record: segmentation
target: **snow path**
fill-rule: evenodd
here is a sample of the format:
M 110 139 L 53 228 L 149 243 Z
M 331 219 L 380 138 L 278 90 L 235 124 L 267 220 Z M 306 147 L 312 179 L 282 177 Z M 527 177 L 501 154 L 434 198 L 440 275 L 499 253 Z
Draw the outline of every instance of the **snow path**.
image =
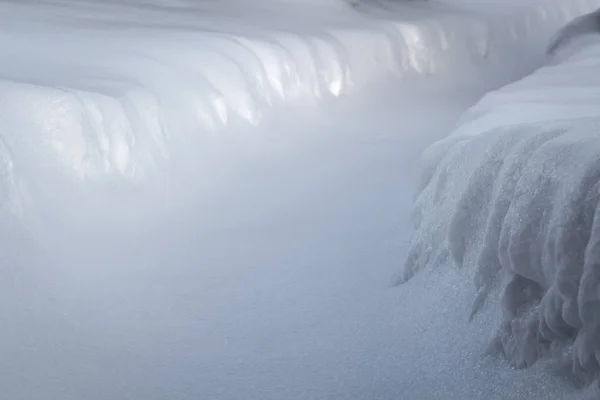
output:
M 259 11 L 240 28 L 237 14 L 219 26 L 184 9 L 119 7 L 122 25 L 105 23 L 114 16 L 92 2 L 52 2 L 1 3 L 4 28 L 0 38 L 7 60 L 0 68 L 1 154 L 7 160 L 3 190 L 2 252 L 7 255 L 1 292 L 0 379 L 3 395 L 12 399 L 360 399 L 567 398 L 571 389 L 542 370 L 517 371 L 482 355 L 493 314 L 467 325 L 471 282 L 459 273 L 421 275 L 400 289 L 389 286 L 406 250 L 408 219 L 419 155 L 428 144 L 446 135 L 462 112 L 488 90 L 528 72 L 541 61 L 535 49 L 557 26 L 597 3 L 552 1 L 516 18 L 490 18 L 486 13 L 410 8 L 414 20 L 385 35 L 396 23 L 382 20 L 378 8 L 364 10 L 370 19 L 351 13 L 310 12 L 312 26 L 285 8 L 267 21 Z M 233 46 L 205 63 L 196 56 L 215 44 L 202 35 L 208 30 L 239 30 L 227 38 L 259 37 L 252 52 Z M 324 35 L 321 58 L 311 59 L 305 37 Z M 254 81 L 262 68 L 274 68 L 263 77 L 281 76 L 278 81 Z M 251 72 L 222 59 L 253 65 Z M 230 10 L 217 10 L 222 23 Z M 373 64 L 364 49 L 377 53 Z

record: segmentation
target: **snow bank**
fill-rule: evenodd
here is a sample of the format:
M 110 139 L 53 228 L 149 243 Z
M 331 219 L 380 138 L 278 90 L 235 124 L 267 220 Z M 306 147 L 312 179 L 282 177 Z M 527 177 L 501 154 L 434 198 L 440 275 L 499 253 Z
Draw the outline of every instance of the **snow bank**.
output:
M 147 1 L 103 2 L 62 0 L 34 2 L 3 2 L 0 6 L 0 49 L 5 58 L 0 68 L 0 117 L 6 126 L 1 139 L 11 151 L 12 163 L 48 162 L 75 178 L 88 179 L 111 176 L 142 179 L 181 148 L 206 148 L 216 136 L 235 126 L 255 126 L 286 107 L 319 106 L 391 76 L 402 80 L 446 72 L 467 75 L 501 66 L 515 69 L 505 79 L 524 74 L 522 64 L 532 68 L 540 57 L 530 47 L 566 20 L 589 9 L 595 1 L 579 0 L 566 5 L 554 0 L 542 3 L 536 8 L 530 8 L 516 21 L 469 13 L 456 9 L 439 10 L 435 18 L 423 16 L 416 6 L 366 2 L 360 11 L 329 1 L 327 7 L 307 6 L 307 2 L 267 1 L 245 4 L 234 1 L 217 4 L 191 1 Z M 522 59 L 518 67 L 504 58 L 516 55 Z M 335 3 L 340 6 L 340 10 L 324 10 Z
M 598 377 L 600 370 L 600 144 L 598 133 L 600 125 L 600 37 L 595 42 L 565 50 L 562 58 L 519 81 L 487 95 L 465 115 L 455 131 L 447 138 L 429 148 L 424 157 L 424 176 L 414 212 L 415 231 L 405 266 L 403 280 L 409 279 L 420 270 L 455 265 L 471 271 L 477 290 L 471 317 L 492 305 L 499 295 L 504 316 L 492 345 L 517 367 L 528 367 L 541 358 L 551 358 L 570 365 L 575 376 L 587 382 Z
M 477 96 L 455 80 L 484 81 L 474 91 L 498 84 L 519 76 L 538 63 L 543 49 L 533 50 L 561 22 L 592 3 L 548 1 L 517 16 L 440 7 L 443 2 L 374 2 L 333 12 L 293 3 L 218 1 L 0 1 L 0 46 L 4 55 L 0 68 L 0 157 L 2 166 L 0 240 L 2 284 L 0 299 L 3 394 L 12 399 L 76 398 L 273 399 L 510 398 L 507 381 L 515 399 L 548 381 L 482 367 L 469 353 L 475 340 L 457 320 L 463 308 L 456 306 L 456 279 L 443 280 L 441 291 L 434 285 L 401 291 L 383 290 L 382 284 L 402 251 L 393 245 L 398 205 L 411 203 L 406 195 L 416 151 Z M 418 93 L 405 90 L 401 105 L 384 97 L 363 102 L 372 84 L 417 81 Z M 12 215 L 32 219 L 32 208 L 41 214 L 42 225 L 32 245 L 13 229 Z M 179 156 L 187 150 L 193 157 L 233 158 L 239 173 L 230 175 L 209 163 L 196 164 Z M 301 148 L 310 133 L 319 139 L 298 150 L 281 151 L 284 135 L 299 136 L 291 143 Z M 313 121 L 297 117 L 334 109 L 342 105 L 333 119 Z M 259 163 L 235 156 L 264 144 Z M 451 89 L 424 83 L 439 76 Z M 269 119 L 289 119 L 284 130 Z M 26 199 L 44 207 L 26 207 Z M 231 144 L 248 146 L 229 152 Z

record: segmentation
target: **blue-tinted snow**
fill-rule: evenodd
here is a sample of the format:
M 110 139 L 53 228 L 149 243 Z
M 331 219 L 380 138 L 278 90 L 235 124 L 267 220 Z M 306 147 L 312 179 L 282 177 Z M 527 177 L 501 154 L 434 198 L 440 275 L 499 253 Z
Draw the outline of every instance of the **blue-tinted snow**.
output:
M 545 67 L 519 81 L 489 93 L 466 113 L 452 134 L 425 151 L 422 188 L 414 212 L 415 232 L 411 244 L 403 278 L 408 279 L 420 269 L 458 266 L 475 282 L 472 315 L 476 319 L 494 309 L 503 311 L 491 343 L 492 352 L 501 354 L 514 366 L 523 368 L 541 364 L 552 368 L 558 376 L 565 376 L 587 385 L 597 379 L 600 371 L 600 327 L 598 253 L 599 148 L 598 131 L 600 124 L 600 81 L 597 70 L 600 60 L 600 37 L 590 36 L 564 42 Z M 579 32 L 571 25 L 567 31 Z M 575 22 L 587 24 L 586 18 Z
M 316 2 L 82 1 L 5 1 L 0 4 L 0 179 L 1 290 L 0 385 L 4 397 L 12 399 L 333 399 L 564 398 L 573 389 L 541 368 L 521 372 L 483 354 L 498 316 L 496 308 L 468 325 L 473 286 L 467 276 L 451 272 L 420 275 L 401 288 L 390 288 L 391 278 L 405 254 L 406 227 L 420 152 L 430 143 L 446 135 L 462 111 L 486 91 L 525 75 L 543 62 L 544 45 L 552 33 L 570 19 L 597 6 L 598 1 L 531 1 L 518 5 L 490 4 L 490 9 L 467 2 L 363 2 L 352 8 L 343 2 Z

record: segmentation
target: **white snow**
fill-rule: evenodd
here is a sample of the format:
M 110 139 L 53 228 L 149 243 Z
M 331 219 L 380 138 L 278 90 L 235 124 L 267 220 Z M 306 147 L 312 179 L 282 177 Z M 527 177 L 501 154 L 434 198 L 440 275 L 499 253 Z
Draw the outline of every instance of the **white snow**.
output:
M 135 1 L 0 1 L 0 250 L 2 255 L 0 293 L 0 389 L 9 399 L 360 399 L 567 398 L 583 394 L 541 367 L 520 372 L 483 353 L 499 320 L 499 307 L 490 307 L 469 325 L 467 320 L 474 295 L 469 271 L 423 272 L 401 287 L 389 286 L 406 251 L 407 225 L 419 155 L 426 146 L 446 135 L 465 109 L 486 92 L 526 75 L 543 63 L 545 45 L 554 31 L 576 16 L 600 6 L 599 0 L 503 2 L 460 1 L 426 2 L 363 1 L 353 7 L 342 1 Z M 426 199 L 445 166 L 479 128 L 506 119 L 497 103 L 515 104 L 509 88 L 490 96 L 468 113 L 460 131 L 435 147 L 447 156 L 430 157 L 431 180 L 418 200 L 428 211 L 410 250 L 437 245 L 441 255 L 448 247 L 443 231 L 466 182 L 462 177 L 439 184 L 443 206 L 435 206 Z M 586 91 L 566 90 L 549 105 L 539 90 L 553 90 L 554 77 L 534 88 L 529 124 L 534 125 L 551 109 L 554 117 L 592 112 L 584 107 L 568 110 L 567 97 L 583 100 Z M 559 77 L 564 64 L 544 69 L 527 80 L 549 73 Z M 493 144 L 491 139 L 472 139 L 482 148 Z M 582 65 L 591 60 L 580 53 Z
M 530 45 L 546 39 L 551 32 L 573 14 L 589 8 L 587 0 L 569 7 L 542 7 L 531 9 L 514 19 L 493 19 L 485 16 L 432 6 L 405 7 L 391 12 L 385 9 L 386 20 L 378 19 L 382 11 L 366 3 L 363 15 L 348 7 L 333 12 L 305 5 L 271 5 L 270 14 L 260 10 L 268 3 L 260 2 L 254 6 L 212 5 L 202 2 L 161 3 L 157 2 L 106 3 L 65 1 L 60 2 L 8 3 L 2 5 L 2 21 L 5 31 L 0 39 L 5 56 L 0 72 L 4 76 L 3 99 L 20 112 L 6 112 L 9 126 L 42 124 L 31 129 L 44 140 L 36 140 L 56 152 L 59 159 L 81 178 L 114 173 L 131 177 L 143 176 L 182 146 L 202 146 L 205 139 L 236 123 L 256 125 L 283 106 L 321 104 L 325 101 L 359 92 L 365 85 L 391 78 L 413 79 L 417 76 L 445 73 L 450 75 L 502 65 L 501 81 L 521 75 L 533 67 L 541 49 Z M 519 63 L 498 61 L 507 57 L 520 58 Z M 263 14 L 278 16 L 268 20 Z M 9 136 L 6 141 L 19 141 Z
M 588 385 L 600 373 L 600 313 L 598 309 L 598 202 L 599 198 L 598 129 L 600 124 L 600 80 L 596 69 L 600 59 L 600 38 L 591 37 L 577 43 L 565 44 L 554 59 L 546 66 L 519 81 L 489 93 L 466 113 L 452 134 L 425 151 L 423 181 L 414 212 L 415 231 L 402 279 L 408 279 L 422 268 L 445 268 L 453 264 L 467 270 L 466 275 L 474 277 L 477 293 L 474 297 L 472 316 L 486 312 L 484 305 L 490 299 L 488 308 L 501 308 L 503 313 L 492 348 L 501 353 L 516 367 L 528 367 L 542 359 Z

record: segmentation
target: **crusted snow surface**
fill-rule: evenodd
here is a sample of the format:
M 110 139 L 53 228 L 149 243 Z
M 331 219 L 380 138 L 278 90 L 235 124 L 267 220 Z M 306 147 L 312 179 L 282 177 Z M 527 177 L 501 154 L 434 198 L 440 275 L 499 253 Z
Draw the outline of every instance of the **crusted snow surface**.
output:
M 453 134 L 427 149 L 423 158 L 424 165 L 421 188 L 414 211 L 415 231 L 405 265 L 403 280 L 409 279 L 421 269 L 462 267 L 474 281 L 476 289 L 471 317 L 475 319 L 496 307 L 501 307 L 503 316 L 490 349 L 499 352 L 518 368 L 528 367 L 542 359 L 567 369 L 579 382 L 590 383 L 600 374 L 600 77 L 600 39 L 588 38 L 585 44 L 565 46 L 549 64 L 524 79 L 488 94 L 465 114 Z

